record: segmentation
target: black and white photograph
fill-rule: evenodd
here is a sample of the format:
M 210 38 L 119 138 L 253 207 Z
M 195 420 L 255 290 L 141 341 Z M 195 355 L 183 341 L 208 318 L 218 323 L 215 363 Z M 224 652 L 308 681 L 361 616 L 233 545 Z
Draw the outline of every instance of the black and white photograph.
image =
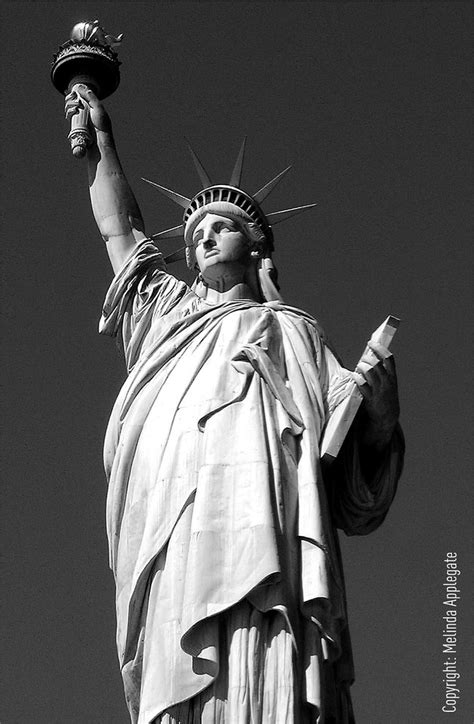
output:
M 303 1 L 7 2 L 2 3 L 1 153 L 2 183 L 2 493 L 1 497 L 2 629 L 0 724 L 471 724 L 474 714 L 472 365 L 473 191 L 473 3 L 461 1 Z

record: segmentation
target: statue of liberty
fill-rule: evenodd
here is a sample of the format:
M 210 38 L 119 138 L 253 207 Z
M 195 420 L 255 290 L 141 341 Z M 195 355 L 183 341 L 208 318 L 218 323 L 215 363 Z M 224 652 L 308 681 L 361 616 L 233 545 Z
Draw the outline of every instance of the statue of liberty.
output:
M 185 209 L 180 226 L 148 237 L 138 205 L 122 170 L 105 106 L 86 85 L 77 85 L 66 101 L 68 117 L 85 105 L 89 110 L 93 141 L 87 150 L 92 209 L 115 273 L 104 304 L 100 332 L 121 338 L 128 375 L 113 409 L 105 438 L 105 463 L 108 480 L 107 523 L 111 565 L 116 581 L 117 647 L 131 721 L 140 724 L 265 724 L 346 723 L 354 721 L 349 690 L 354 677 L 337 528 L 350 535 L 370 533 L 382 523 L 394 496 L 403 461 L 403 439 L 398 423 L 399 410 L 394 359 L 384 344 L 372 342 L 353 373 L 343 368 L 314 317 L 283 302 L 272 260 L 274 223 L 296 210 L 265 215 L 260 206 L 284 172 L 251 195 L 241 188 L 243 149 L 228 184 L 213 184 L 195 153 L 194 157 L 203 188 L 192 198 L 158 187 Z M 364 400 L 333 464 L 322 466 L 320 448 L 323 431 L 339 406 L 358 388 Z M 159 248 L 159 237 L 182 234 L 187 265 L 197 272 L 192 287 L 172 275 Z

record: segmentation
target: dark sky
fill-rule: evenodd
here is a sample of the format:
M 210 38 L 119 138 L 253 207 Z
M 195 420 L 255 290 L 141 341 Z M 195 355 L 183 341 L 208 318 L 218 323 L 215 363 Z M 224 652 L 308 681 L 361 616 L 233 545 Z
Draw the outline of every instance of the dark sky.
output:
M 123 163 L 151 233 L 179 223 L 179 210 L 138 179 L 143 175 L 190 196 L 200 188 L 182 136 L 189 137 L 215 181 L 227 182 L 242 136 L 249 137 L 243 185 L 252 193 L 291 162 L 294 169 L 264 206 L 267 211 L 317 201 L 317 208 L 276 228 L 276 257 L 284 299 L 318 317 L 349 367 L 355 364 L 371 331 L 391 312 L 403 320 L 394 345 L 399 370 L 403 424 L 407 440 L 406 467 L 395 502 L 383 527 L 369 537 L 342 539 L 357 678 L 353 691 L 358 724 L 470 722 L 472 715 L 472 568 L 472 413 L 468 392 L 472 378 L 470 277 L 472 272 L 471 62 L 472 6 L 471 2 L 94 2 L 3 2 L 2 42 L 3 310 L 2 318 L 4 401 L 2 522 L 4 565 L 2 724 L 124 724 L 128 721 L 115 650 L 114 585 L 108 566 L 104 519 L 106 489 L 101 448 L 108 415 L 125 374 L 115 342 L 97 335 L 98 316 L 111 273 L 89 206 L 85 163 L 70 157 L 61 98 L 49 80 L 51 58 L 77 21 L 98 18 L 110 34 L 124 33 L 120 87 L 108 102 Z M 447 551 L 457 552 L 462 596 L 458 604 L 458 667 L 462 697 L 456 714 L 443 714 L 443 586 Z

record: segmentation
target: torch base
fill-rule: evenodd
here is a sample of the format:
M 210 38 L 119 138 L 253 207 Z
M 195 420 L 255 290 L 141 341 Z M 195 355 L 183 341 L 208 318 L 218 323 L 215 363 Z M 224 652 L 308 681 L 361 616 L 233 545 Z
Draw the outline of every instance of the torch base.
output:
M 72 43 L 67 47 L 62 49 L 56 57 L 51 70 L 51 76 L 53 84 L 62 94 L 66 94 L 76 82 L 84 82 L 92 88 L 99 99 L 103 99 L 112 94 L 118 86 L 120 81 L 119 62 L 111 53 L 104 50 L 99 46 L 85 45 L 80 45 Z

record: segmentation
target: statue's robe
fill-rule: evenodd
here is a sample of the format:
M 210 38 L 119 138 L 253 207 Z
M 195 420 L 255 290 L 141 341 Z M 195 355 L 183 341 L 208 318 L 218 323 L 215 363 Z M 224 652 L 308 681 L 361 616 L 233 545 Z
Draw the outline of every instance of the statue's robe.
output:
M 325 343 L 322 331 L 312 316 L 279 302 L 258 303 L 244 299 L 210 306 L 184 283 L 167 274 L 159 251 L 147 240 L 134 251 L 112 283 L 104 307 L 101 332 L 112 335 L 121 334 L 129 374 L 114 407 L 106 435 L 105 464 L 109 482 L 107 521 L 111 564 L 117 586 L 117 646 L 132 722 L 205 722 L 233 724 L 353 721 L 348 690 L 353 676 L 343 580 L 335 526 L 351 534 L 367 534 L 382 522 L 394 495 L 403 455 L 402 433 L 397 432 L 369 486 L 360 469 L 357 446 L 350 437 L 324 483 L 318 447 L 324 425 L 335 406 L 353 389 L 354 382 Z

